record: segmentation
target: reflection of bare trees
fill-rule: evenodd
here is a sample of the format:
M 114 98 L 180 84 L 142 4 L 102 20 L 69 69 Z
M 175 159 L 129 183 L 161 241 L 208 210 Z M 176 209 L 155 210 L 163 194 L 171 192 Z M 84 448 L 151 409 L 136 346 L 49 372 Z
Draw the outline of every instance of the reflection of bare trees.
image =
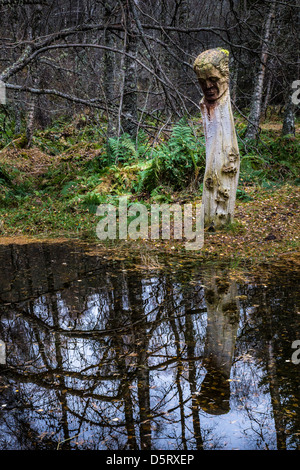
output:
M 227 271 L 206 269 L 203 275 L 190 274 L 188 269 L 140 271 L 131 268 L 127 261 L 110 262 L 101 257 L 87 256 L 77 247 L 67 245 L 62 249 L 53 245 L 33 246 L 29 245 L 23 249 L 13 246 L 0 252 L 0 258 L 6 261 L 8 275 L 0 286 L 0 334 L 7 346 L 7 363 L 0 366 L 0 406 L 1 448 L 23 448 L 98 449 L 203 449 L 207 447 L 207 437 L 212 430 L 206 417 L 229 412 L 229 392 L 234 393 L 233 404 L 249 395 L 249 383 L 246 376 L 238 391 L 230 381 L 238 372 L 239 357 L 244 357 L 245 373 L 252 373 L 237 332 L 239 313 L 237 285 L 231 280 Z M 275 400 L 282 399 L 275 351 L 273 347 L 267 374 L 262 377 L 270 383 L 272 403 L 266 416 L 277 410 Z M 261 433 L 261 443 L 265 438 L 264 420 L 256 423 L 257 415 L 246 403 L 244 408 L 256 434 Z M 264 355 L 269 342 L 264 342 L 259 349 Z M 248 317 L 243 315 L 245 326 Z
M 274 448 L 280 450 L 285 450 L 290 448 L 299 449 L 299 433 L 300 425 L 298 409 L 299 405 L 299 380 L 295 378 L 300 375 L 297 369 L 291 362 L 291 340 L 300 336 L 300 326 L 297 316 L 299 301 L 299 276 L 297 272 L 282 269 L 274 267 L 265 279 L 258 276 L 247 291 L 247 303 L 241 301 L 241 309 L 247 314 L 240 339 L 244 360 L 248 361 L 252 377 L 256 375 L 256 388 L 249 389 L 248 395 L 258 396 L 258 388 L 264 390 L 265 399 L 263 408 L 257 403 L 257 408 L 246 405 L 245 409 L 249 417 L 253 433 L 256 437 L 255 441 L 260 443 L 261 448 Z M 247 354 L 244 349 L 246 343 L 254 344 Z M 255 367 L 255 362 L 259 364 L 259 368 Z

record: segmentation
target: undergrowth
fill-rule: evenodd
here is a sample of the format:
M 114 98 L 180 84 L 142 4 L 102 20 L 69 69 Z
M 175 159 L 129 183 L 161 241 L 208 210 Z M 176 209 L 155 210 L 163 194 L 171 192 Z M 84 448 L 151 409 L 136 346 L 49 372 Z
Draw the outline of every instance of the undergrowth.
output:
M 80 125 L 62 120 L 45 130 L 36 130 L 31 150 L 24 147 L 24 134 L 15 136 L 7 122 L 1 134 L 0 149 L 0 220 L 9 232 L 16 230 L 32 233 L 58 231 L 89 232 L 96 222 L 96 207 L 105 201 L 116 205 L 119 195 L 126 194 L 133 200 L 151 200 L 159 203 L 172 201 L 180 196 L 191 199 L 201 197 L 203 179 L 205 168 L 205 142 L 200 127 L 184 119 L 174 125 L 171 134 L 163 133 L 155 143 L 145 132 L 140 132 L 135 140 L 127 134 L 105 140 L 105 125 L 81 121 Z M 286 182 L 299 185 L 299 135 L 283 137 L 264 131 L 257 142 L 243 143 L 243 125 L 237 124 L 241 156 L 240 179 L 237 195 L 238 201 L 245 202 L 253 200 L 253 194 L 249 195 L 248 186 L 257 186 L 272 190 Z M 40 165 L 39 172 L 35 170 Z

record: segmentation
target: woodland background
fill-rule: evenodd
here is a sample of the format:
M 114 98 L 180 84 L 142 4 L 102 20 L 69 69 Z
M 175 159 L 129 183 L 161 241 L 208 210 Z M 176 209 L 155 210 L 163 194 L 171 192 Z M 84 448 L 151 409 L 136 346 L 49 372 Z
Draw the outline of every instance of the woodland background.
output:
M 205 167 L 205 144 L 199 106 L 202 93 L 193 69 L 194 59 L 204 50 L 216 47 L 226 48 L 230 53 L 230 89 L 241 159 L 240 183 L 237 193 L 238 201 L 249 202 L 256 200 L 264 204 L 265 195 L 259 200 L 259 189 L 275 189 L 286 184 L 291 185 L 283 190 L 286 198 L 295 197 L 299 183 L 299 107 L 291 98 L 298 91 L 292 87 L 299 78 L 299 45 L 300 5 L 298 0 L 83 0 L 0 0 L 0 80 L 5 83 L 7 100 L 5 105 L 0 105 L 0 231 L 4 234 L 26 233 L 85 232 L 95 235 L 95 211 L 98 204 L 109 201 L 114 204 L 120 194 L 128 193 L 132 199 L 160 202 L 200 198 Z
M 295 110 L 291 102 L 292 82 L 299 78 L 299 37 L 300 13 L 298 0 L 212 0 L 208 1 L 200 0 L 69 0 L 40 1 L 32 0 L 2 0 L 0 4 L 1 66 L 0 78 L 7 86 L 8 101 L 7 118 L 14 118 L 17 133 L 21 128 L 21 118 L 27 116 L 27 135 L 29 140 L 35 126 L 44 127 L 50 125 L 59 116 L 72 116 L 83 109 L 106 116 L 108 120 L 107 135 L 114 136 L 127 132 L 134 137 L 138 129 L 149 129 L 148 119 L 154 119 L 163 126 L 183 116 L 197 114 L 201 91 L 192 68 L 193 62 L 198 54 L 206 49 L 220 46 L 230 50 L 231 91 L 234 108 L 249 118 L 247 137 L 256 136 L 259 117 L 265 117 L 271 105 L 282 117 L 285 133 L 293 132 L 292 114 Z

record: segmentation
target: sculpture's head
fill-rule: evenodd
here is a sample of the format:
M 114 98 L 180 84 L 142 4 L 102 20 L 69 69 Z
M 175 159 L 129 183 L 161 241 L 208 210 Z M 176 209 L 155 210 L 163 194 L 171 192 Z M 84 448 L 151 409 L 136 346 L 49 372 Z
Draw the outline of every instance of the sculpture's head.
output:
M 194 70 L 196 73 L 201 87 L 205 97 L 208 102 L 213 102 L 221 98 L 227 90 L 229 85 L 229 53 L 226 49 L 218 48 L 216 49 L 211 49 L 203 52 L 197 57 L 194 63 Z

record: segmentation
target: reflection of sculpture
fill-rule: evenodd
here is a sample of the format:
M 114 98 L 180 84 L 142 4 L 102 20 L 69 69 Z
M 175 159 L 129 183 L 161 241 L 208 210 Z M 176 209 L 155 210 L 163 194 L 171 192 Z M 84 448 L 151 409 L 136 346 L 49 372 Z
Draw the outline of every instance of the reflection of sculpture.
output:
M 207 373 L 201 385 L 201 391 L 199 397 L 199 406 L 208 413 L 213 414 L 223 414 L 229 412 L 230 385 L 229 381 L 233 358 L 239 317 L 237 301 L 237 290 L 235 282 L 227 282 L 227 275 L 216 276 L 216 272 L 212 272 L 212 276 L 209 285 L 205 290 L 205 298 L 207 306 L 207 324 L 206 339 L 203 364 L 207 371 Z
M 215 228 L 233 220 L 236 195 L 239 173 L 239 152 L 231 107 L 229 88 L 229 52 L 223 49 L 211 49 L 200 54 L 194 62 L 194 68 L 204 95 L 200 105 L 203 121 L 206 144 L 206 166 L 203 189 L 203 200 L 205 215 L 205 226 L 213 223 Z

